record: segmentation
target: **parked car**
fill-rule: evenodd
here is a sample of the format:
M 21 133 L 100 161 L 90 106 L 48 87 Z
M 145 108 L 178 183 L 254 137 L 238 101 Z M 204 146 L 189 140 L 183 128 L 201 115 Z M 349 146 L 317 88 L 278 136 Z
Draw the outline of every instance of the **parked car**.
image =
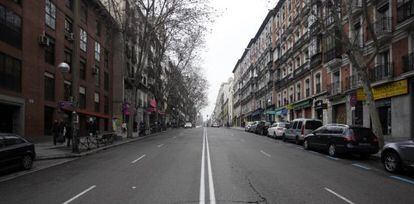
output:
M 257 126 L 259 122 L 260 121 L 254 121 L 252 124 L 252 126 L 251 124 L 248 130 L 248 132 L 250 132 L 255 133 L 256 131 Z
M 255 133 L 258 134 L 263 135 L 267 135 L 267 129 L 270 127 L 271 123 L 266 121 L 259 121 L 257 125 L 256 124 Z
M 31 169 L 35 158 L 35 151 L 34 144 L 30 143 L 24 138 L 14 134 L 0 133 L 0 172 L 12 169 L 18 167 L 25 169 Z
M 385 145 L 381 154 L 381 160 L 383 164 L 386 171 L 391 172 L 397 172 L 401 171 L 404 167 L 414 167 L 414 142 L 412 138 L 411 140 L 407 140 L 403 141 L 389 143 Z
M 186 122 L 184 126 L 184 128 L 192 128 L 193 126 L 191 122 Z
M 219 128 L 221 126 L 217 123 L 215 122 L 213 123 L 212 123 L 211 127 L 214 127 Z
M 330 156 L 337 156 L 338 154 L 351 153 L 355 153 L 359 154 L 363 157 L 368 157 L 369 155 L 377 153 L 379 150 L 378 140 L 372 131 L 368 128 L 356 126 L 351 126 L 339 124 L 328 124 L 317 129 L 310 134 L 305 137 L 304 144 L 304 149 L 313 149 L 326 150 Z
M 285 132 L 288 127 L 289 129 L 290 123 L 286 122 L 275 122 L 277 123 L 273 123 L 268 129 L 268 136 L 270 137 L 277 138 L 281 138 Z
M 254 122 L 247 122 L 245 126 L 245 131 L 248 132 L 251 126 Z
M 296 144 L 299 144 L 303 142 L 304 138 L 304 137 L 323 125 L 322 121 L 321 121 L 317 119 L 313 119 L 299 118 L 301 119 L 296 119 L 292 121 L 290 127 L 286 129 L 284 135 L 283 133 L 282 137 L 284 141 L 289 140 L 294 140 Z

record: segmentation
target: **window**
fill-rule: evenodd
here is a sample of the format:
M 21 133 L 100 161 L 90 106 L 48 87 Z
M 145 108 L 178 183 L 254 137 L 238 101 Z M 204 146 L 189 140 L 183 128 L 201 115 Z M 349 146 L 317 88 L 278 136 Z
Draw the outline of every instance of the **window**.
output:
M 98 65 L 95 65 L 94 71 L 93 72 L 95 79 L 95 85 L 99 87 L 100 85 L 100 69 Z
M 99 43 L 97 42 L 95 42 L 95 59 L 97 62 L 101 62 L 100 61 L 101 47 Z
M 306 98 L 310 96 L 310 79 L 306 79 L 305 82 L 305 96 Z
M 301 100 L 301 85 L 299 82 L 296 86 L 297 100 Z
M 68 64 L 71 68 L 70 71 L 72 70 L 72 51 L 68 49 L 67 48 L 64 52 L 64 62 Z
M 55 101 L 55 80 L 54 75 L 49 73 L 45 73 L 44 76 L 44 99 L 48 101 Z
M 108 72 L 104 72 L 104 88 L 107 92 L 109 89 L 109 73 Z
M 65 0 L 65 6 L 71 10 L 73 10 L 73 0 Z
M 45 21 L 47 26 L 54 30 L 55 30 L 56 24 L 56 8 L 55 4 L 50 1 L 51 0 L 46 0 L 45 9 Z
M 65 35 L 72 34 L 73 32 L 73 23 L 72 18 L 71 20 L 68 16 L 67 18 L 66 16 L 65 21 L 64 27 L 65 31 Z
M 297 125 L 296 129 L 301 129 L 302 127 L 302 123 L 304 122 L 300 121 L 299 121 Z
M 95 107 L 94 105 L 95 109 L 94 107 L 95 112 L 99 112 L 100 110 L 100 98 L 99 93 L 96 93 L 95 91 L 94 98 L 94 103 Z
M 107 69 L 109 68 L 109 54 L 108 50 L 105 50 L 104 53 L 104 68 Z
M 87 51 L 87 35 L 86 31 L 81 28 L 80 31 L 80 49 L 85 52 Z
M 320 93 L 321 91 L 321 74 L 319 73 L 318 72 L 315 76 L 315 90 L 316 94 Z
M 96 34 L 97 36 L 101 36 L 101 28 L 102 30 L 101 26 L 102 28 L 101 23 L 98 19 L 96 22 Z
M 21 47 L 22 40 L 21 27 L 21 17 L 12 11 L 8 10 L 5 6 L 0 5 L 0 40 L 5 42 L 14 47 L 19 48 Z
M 108 96 L 104 96 L 104 113 L 107 114 L 109 113 L 109 101 Z
M 87 65 L 86 60 L 82 59 L 80 61 L 80 65 L 79 74 L 80 78 L 84 80 L 86 79 L 86 67 Z
M 72 83 L 70 81 L 66 81 L 65 79 L 64 84 L 64 100 L 66 101 L 70 101 L 72 94 Z
M 86 107 L 86 88 L 81 86 L 79 88 L 79 108 L 85 109 Z
M 7 146 L 12 146 L 18 144 L 24 143 L 25 142 L 21 139 L 15 136 L 4 136 L 4 144 L 7 148 Z
M 83 1 L 81 1 L 80 8 L 80 18 L 83 23 L 87 23 L 87 15 L 88 17 L 87 7 L 86 3 Z
M 21 61 L 19 60 L 4 54 L 0 52 L 0 87 L 6 89 L 13 91 L 20 92 L 21 90 Z
M 49 42 L 47 46 L 45 46 L 44 50 L 45 62 L 50 63 L 48 64 L 54 65 L 55 63 L 55 40 L 49 36 L 45 36 L 48 38 L 48 42 Z

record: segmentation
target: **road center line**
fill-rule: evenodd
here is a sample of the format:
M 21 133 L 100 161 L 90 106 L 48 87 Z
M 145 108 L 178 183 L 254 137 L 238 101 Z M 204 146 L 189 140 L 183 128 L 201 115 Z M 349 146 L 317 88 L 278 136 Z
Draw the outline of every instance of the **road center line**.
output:
M 146 155 L 145 154 L 143 155 L 137 159 L 131 162 L 131 163 L 135 163 L 145 157 Z
M 266 156 L 269 157 L 271 157 L 271 155 L 267 153 L 262 150 L 260 152 Z
M 344 201 L 350 204 L 354 204 L 354 203 L 345 197 L 328 188 L 325 187 L 324 189 L 329 192 L 333 194 Z
M 64 202 L 63 204 L 67 204 L 73 201 L 89 191 L 95 188 L 97 186 L 95 185 L 92 186 L 78 194 L 70 199 Z
M 209 178 L 208 176 L 209 182 L 209 190 L 210 200 L 210 204 L 215 204 L 216 202 L 214 186 L 212 170 L 211 163 L 210 153 L 209 149 L 208 134 L 206 129 L 205 134 L 206 141 L 207 157 L 208 170 Z
M 204 204 L 205 202 L 205 178 L 204 174 L 205 164 L 205 129 L 203 129 L 203 140 L 202 149 L 201 166 L 200 183 L 200 189 L 199 200 L 199 204 Z
M 164 144 L 161 144 L 156 146 L 159 147 L 157 148 L 161 148 Z
M 367 170 L 369 170 L 372 169 L 368 167 L 357 163 L 355 163 L 351 165 Z

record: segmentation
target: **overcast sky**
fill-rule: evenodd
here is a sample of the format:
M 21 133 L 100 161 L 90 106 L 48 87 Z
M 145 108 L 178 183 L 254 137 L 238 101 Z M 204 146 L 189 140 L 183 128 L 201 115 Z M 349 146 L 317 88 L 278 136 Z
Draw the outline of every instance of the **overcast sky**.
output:
M 216 99 L 221 83 L 226 81 L 233 76 L 232 71 L 237 61 L 241 56 L 251 38 L 253 38 L 267 14 L 268 10 L 274 7 L 278 1 L 274 0 L 210 0 L 212 5 L 220 14 L 212 26 L 212 31 L 207 35 L 206 50 L 203 54 L 203 64 L 202 66 L 205 70 L 206 76 L 210 86 L 208 92 L 209 106 L 202 111 L 204 119 L 213 112 Z

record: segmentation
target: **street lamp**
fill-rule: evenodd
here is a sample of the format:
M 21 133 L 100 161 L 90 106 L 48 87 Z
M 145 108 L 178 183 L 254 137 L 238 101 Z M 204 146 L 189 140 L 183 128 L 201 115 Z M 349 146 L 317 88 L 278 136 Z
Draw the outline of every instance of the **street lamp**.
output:
M 71 112 L 72 116 L 71 124 L 72 134 L 72 151 L 76 153 L 80 152 L 79 151 L 78 144 L 78 139 L 77 137 L 75 125 L 78 123 L 78 119 L 76 111 L 77 104 L 73 96 L 76 93 L 72 93 L 71 101 L 70 101 L 72 106 L 74 109 L 75 110 Z M 66 62 L 63 62 L 58 65 L 58 70 L 59 68 L 62 73 L 67 73 L 69 72 L 71 68 L 70 67 Z M 73 83 L 72 86 L 74 86 Z

